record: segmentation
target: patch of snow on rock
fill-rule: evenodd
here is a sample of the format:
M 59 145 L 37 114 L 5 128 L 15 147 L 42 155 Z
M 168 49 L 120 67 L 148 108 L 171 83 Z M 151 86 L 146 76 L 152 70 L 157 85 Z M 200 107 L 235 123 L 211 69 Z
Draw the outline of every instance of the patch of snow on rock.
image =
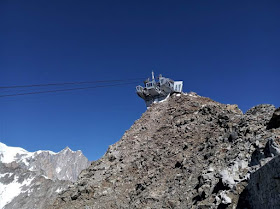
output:
M 22 191 L 22 187 L 25 186 L 27 186 L 32 182 L 33 178 L 30 178 L 26 180 L 21 183 L 18 182 L 18 178 L 15 178 L 14 181 L 6 185 L 7 184 L 4 184 L 0 183 L 0 208 L 2 208 L 7 204 L 12 201 L 14 197 L 18 196 Z
M 59 188 L 54 192 L 59 193 L 64 189 L 60 188 Z
M 231 188 L 233 188 L 234 185 L 242 180 L 242 179 L 239 178 L 240 171 L 248 167 L 248 163 L 246 161 L 242 160 L 238 161 L 235 161 L 233 165 L 227 169 L 221 171 L 220 173 L 222 180 L 223 183 Z M 246 175 L 245 178 L 247 178 Z
M 62 168 L 58 167 L 56 169 L 56 173 L 60 173 L 61 169 Z
M 35 153 L 39 155 L 39 154 L 43 153 L 47 153 L 46 152 L 50 154 L 50 155 L 54 155 L 59 154 L 49 150 L 40 150 L 35 152 Z
M 221 197 L 222 203 L 225 204 L 230 204 L 232 201 L 230 197 L 228 197 L 225 191 L 222 191 L 220 195 Z
M 170 95 L 169 93 L 166 98 L 158 102 L 158 103 L 161 103 L 167 101 Z M 156 103 L 157 103 L 157 102 L 153 102 Z
M 227 170 L 223 170 L 220 172 L 220 176 L 221 174 L 223 184 L 227 185 L 231 188 L 234 186 L 235 182 L 233 177 L 231 173 Z

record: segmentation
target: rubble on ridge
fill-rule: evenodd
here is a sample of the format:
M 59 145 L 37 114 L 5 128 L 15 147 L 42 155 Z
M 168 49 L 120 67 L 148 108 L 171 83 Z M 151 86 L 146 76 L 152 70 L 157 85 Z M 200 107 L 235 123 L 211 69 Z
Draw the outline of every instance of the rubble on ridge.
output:
M 117 143 L 110 146 L 105 155 L 80 174 L 78 181 L 67 190 L 61 193 L 54 204 L 49 208 L 168 208 L 244 208 L 244 204 L 248 209 L 256 196 L 252 195 L 243 195 L 252 175 L 261 169 L 279 154 L 279 143 L 280 129 L 266 129 L 276 108 L 272 105 L 259 105 L 252 108 L 244 114 L 238 109 L 237 105 L 227 105 L 216 102 L 208 98 L 199 96 L 194 93 L 184 94 L 183 92 L 180 96 L 173 94 L 165 101 L 151 106 L 132 126 Z

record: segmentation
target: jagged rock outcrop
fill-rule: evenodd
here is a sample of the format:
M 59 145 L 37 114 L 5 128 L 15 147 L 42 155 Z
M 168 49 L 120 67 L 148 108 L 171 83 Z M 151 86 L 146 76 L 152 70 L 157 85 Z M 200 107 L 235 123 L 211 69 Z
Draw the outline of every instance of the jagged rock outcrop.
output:
M 280 127 L 280 107 L 276 109 L 272 117 L 267 126 L 267 129 L 278 128 Z
M 194 93 L 186 94 L 172 94 L 166 101 L 151 106 L 132 126 L 117 143 L 109 147 L 105 155 L 99 160 L 94 162 L 86 169 L 82 171 L 77 182 L 61 193 L 51 208 L 107 208 L 220 208 L 238 208 L 250 207 L 250 202 L 239 198 L 247 184 L 252 173 L 256 172 L 261 167 L 278 154 L 279 129 L 266 129 L 275 109 L 273 105 L 259 105 L 252 108 L 244 114 L 240 111 L 236 105 L 225 105 L 204 97 L 199 96 Z
M 2 143 L 0 143 L 0 208 L 11 209 L 36 209 L 45 208 L 54 200 L 58 193 L 67 188 L 72 182 L 76 181 L 79 173 L 84 169 L 88 167 L 90 163 L 84 155 L 80 151 L 74 152 L 67 147 L 59 153 L 55 153 L 50 151 L 45 151 L 29 152 L 21 148 L 13 147 L 9 147 Z
M 259 169 L 251 175 L 249 183 L 244 190 L 240 196 L 239 208 L 258 209 L 263 209 L 267 208 L 272 209 L 276 209 L 280 208 L 280 198 L 279 194 L 280 188 L 280 155 L 272 159 Z

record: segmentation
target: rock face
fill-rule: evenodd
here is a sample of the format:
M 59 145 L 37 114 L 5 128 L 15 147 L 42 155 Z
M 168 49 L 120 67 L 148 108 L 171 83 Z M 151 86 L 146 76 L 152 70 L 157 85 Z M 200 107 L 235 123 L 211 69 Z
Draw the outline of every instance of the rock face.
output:
M 186 94 L 172 94 L 166 101 L 151 106 L 132 126 L 123 136 L 120 141 L 109 147 L 105 155 L 99 160 L 94 162 L 79 175 L 78 181 L 60 194 L 51 208 L 84 208 L 88 209 L 95 208 L 187 208 L 246 208 L 254 207 L 248 199 L 260 198 L 260 195 L 246 193 L 244 189 L 248 184 L 250 176 L 255 173 L 260 172 L 264 165 L 280 153 L 278 145 L 280 130 L 266 128 L 275 110 L 273 105 L 259 105 L 252 108 L 244 114 L 240 111 L 236 105 L 224 105 L 204 97 L 199 96 L 194 93 Z
M 88 167 L 90 163 L 84 155 L 80 151 L 74 152 L 67 148 L 58 153 L 56 153 L 49 151 L 45 151 L 29 152 L 21 148 L 13 147 L 9 147 L 2 143 L 0 143 L 0 208 L 10 209 L 11 208 L 31 209 L 46 208 L 55 198 L 59 192 L 67 188 L 73 182 L 77 180 L 77 177 L 82 170 Z
M 277 108 L 274 113 L 272 117 L 267 126 L 268 129 L 277 128 L 279 128 L 280 126 L 280 108 Z
M 274 209 L 280 208 L 280 198 L 279 194 L 280 188 L 280 157 L 277 156 L 251 175 L 249 183 L 245 189 L 242 193 L 240 197 L 240 208 L 245 208 L 242 206 L 247 206 L 247 208 L 257 209 L 261 209 L 265 208 Z

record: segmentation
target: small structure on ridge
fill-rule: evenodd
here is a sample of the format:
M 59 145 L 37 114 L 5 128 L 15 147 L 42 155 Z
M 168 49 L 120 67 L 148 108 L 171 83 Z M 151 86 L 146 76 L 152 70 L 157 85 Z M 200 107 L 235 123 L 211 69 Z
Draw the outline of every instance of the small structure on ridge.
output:
M 167 98 L 169 94 L 173 93 L 174 92 L 182 92 L 183 82 L 184 81 L 175 81 L 169 78 L 164 77 L 160 74 L 157 82 L 154 76 L 154 72 L 152 72 L 152 79 L 148 78 L 148 79 L 144 81 L 144 87 L 140 86 L 141 85 L 136 86 L 136 91 L 138 96 L 142 98 L 145 102 L 147 107 L 149 107 L 152 103 L 161 101 Z

